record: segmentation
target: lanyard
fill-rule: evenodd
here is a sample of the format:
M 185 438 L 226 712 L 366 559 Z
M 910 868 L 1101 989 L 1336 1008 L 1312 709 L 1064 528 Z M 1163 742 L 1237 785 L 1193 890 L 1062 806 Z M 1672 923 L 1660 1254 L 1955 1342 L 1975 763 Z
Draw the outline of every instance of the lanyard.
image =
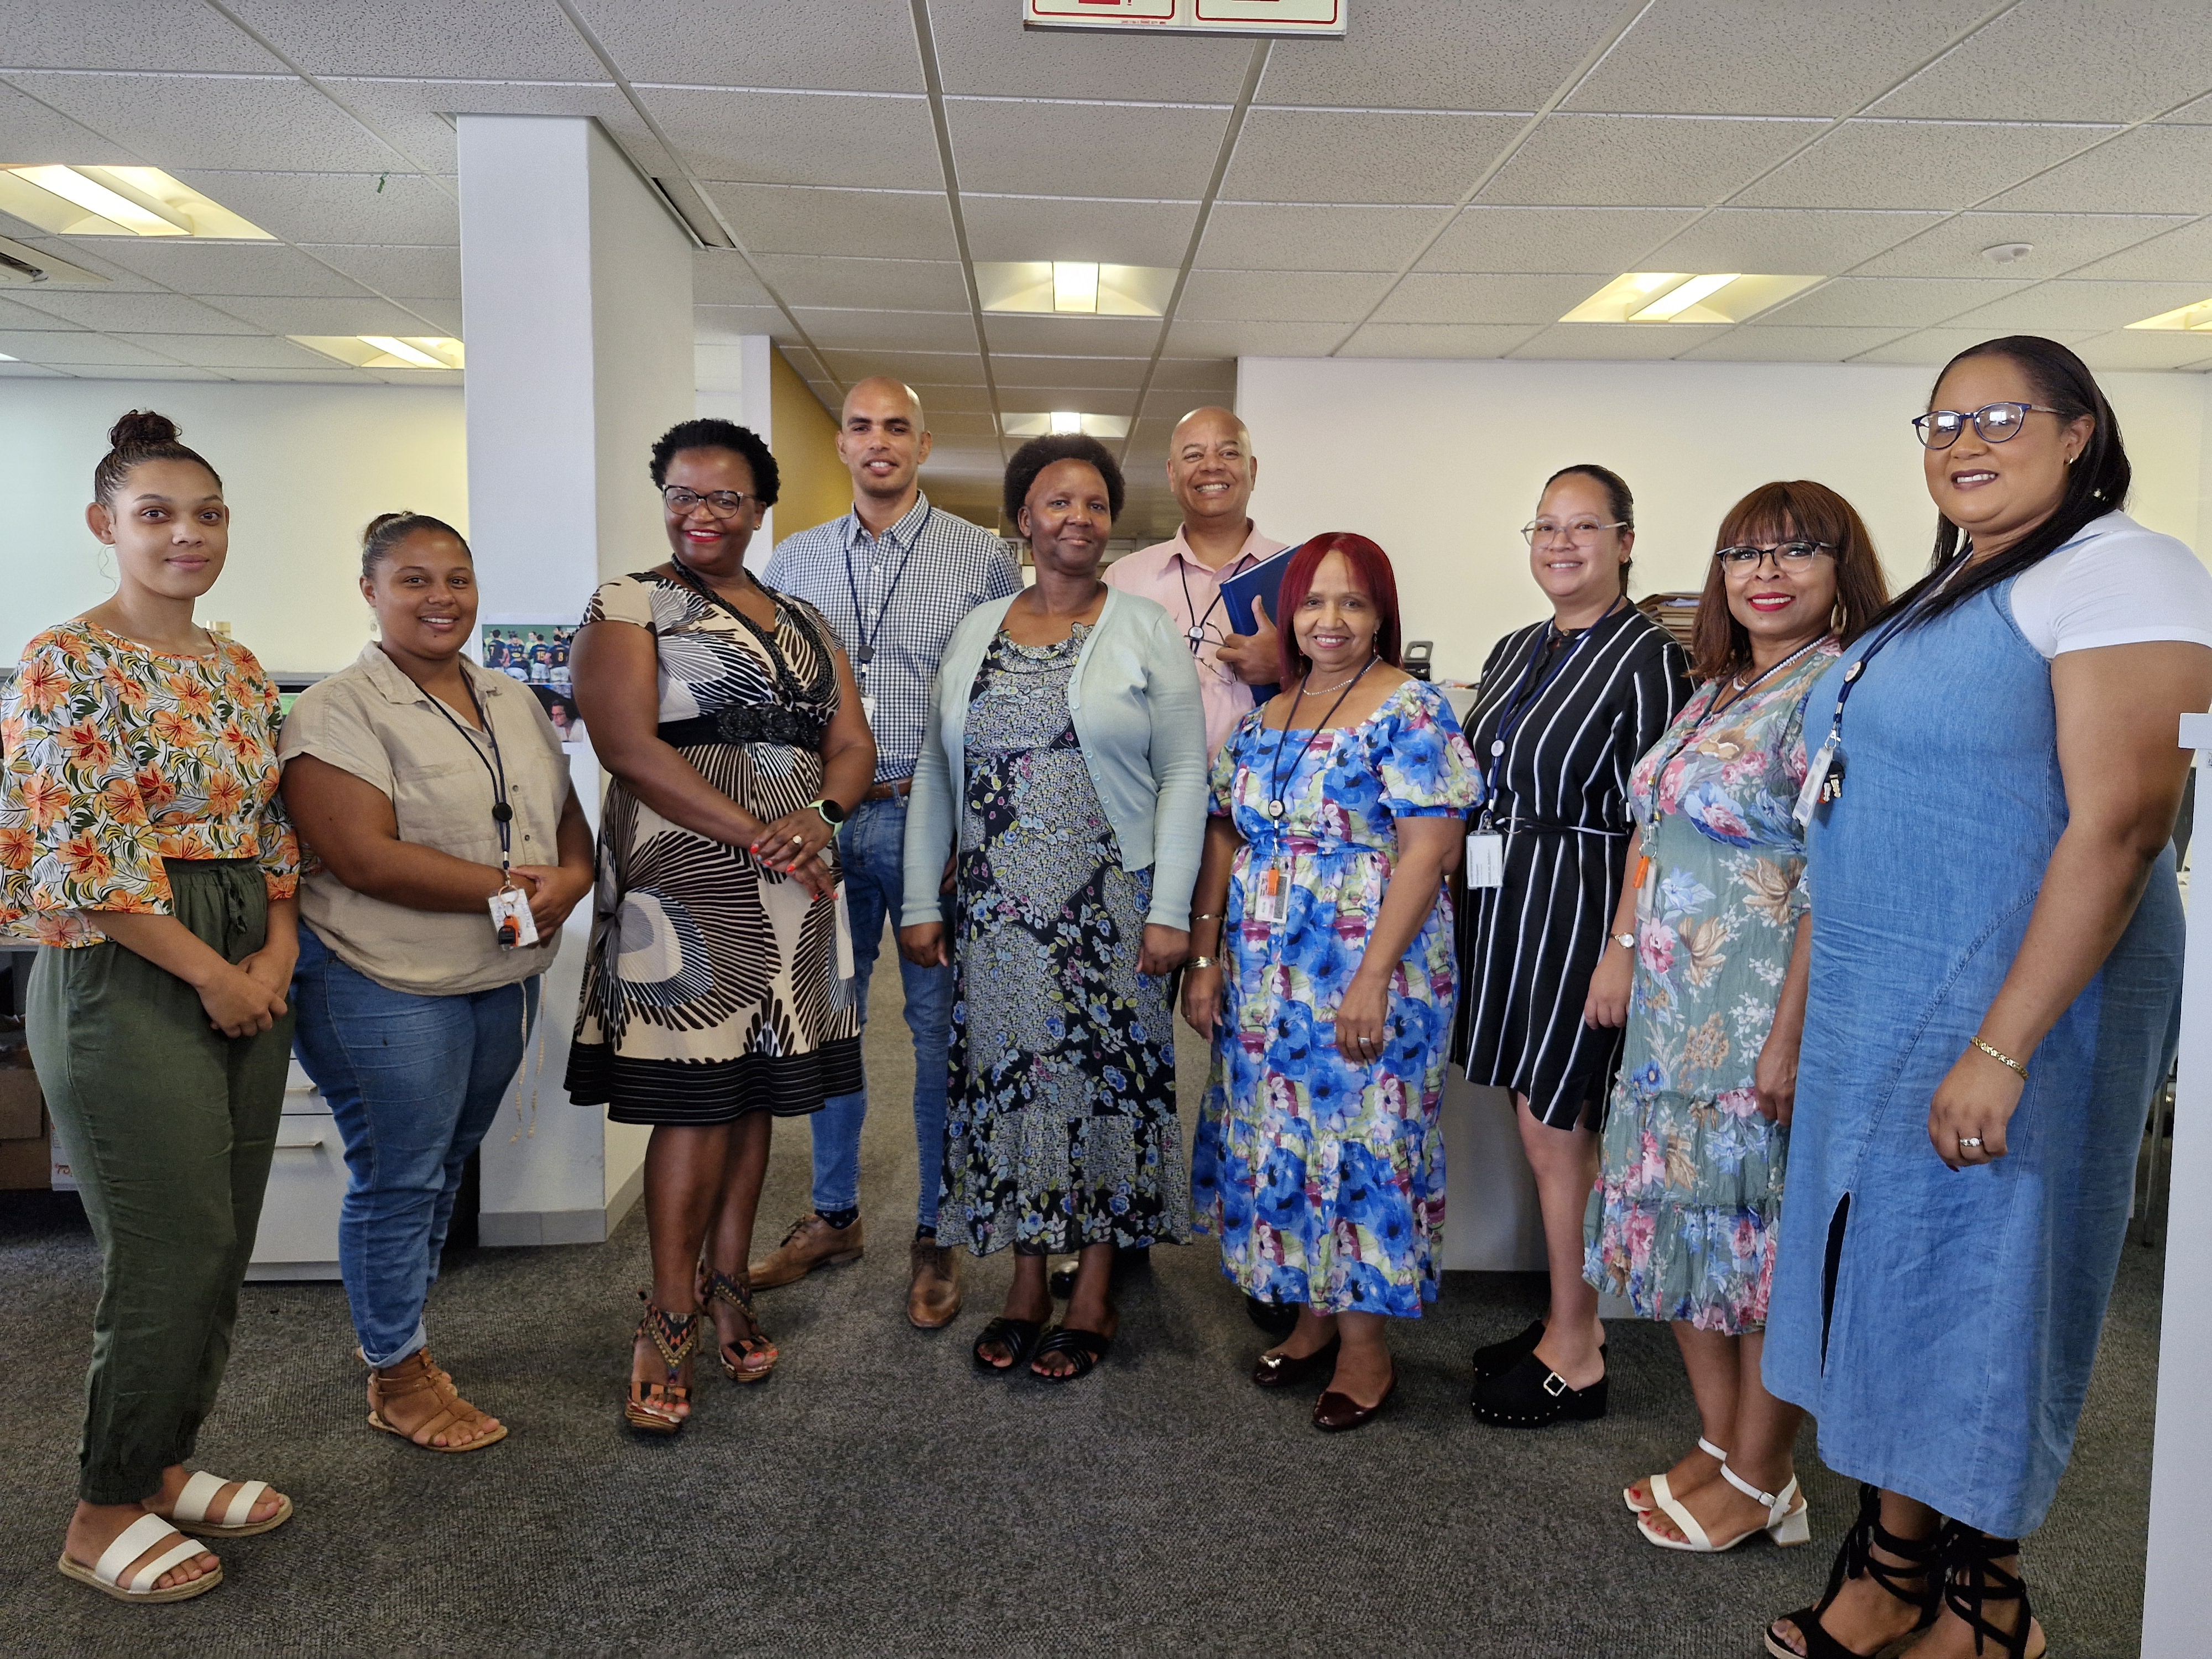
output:
M 1303 678 L 1271 760 L 1269 793 L 1267 812 L 1271 820 L 1280 822 L 1287 814 L 1287 805 L 1283 796 L 1281 759 L 1305 690 Z M 1373 655 L 1344 687 L 1321 721 L 1309 733 L 1291 767 L 1290 778 L 1294 783 L 1297 771 L 1322 732 L 1326 730 L 1350 692 L 1376 660 Z
M 875 655 L 874 641 L 879 637 L 892 600 L 913 553 L 934 514 L 933 503 L 912 536 L 878 611 L 872 628 L 866 622 L 851 560 L 851 540 L 848 536 L 844 550 L 844 562 L 854 618 L 857 643 L 853 656 L 854 663 L 865 672 Z
M 1188 587 L 1187 564 L 1178 556 L 1176 567 L 1190 622 L 1188 637 L 1194 647 L 1202 641 L 1204 629 L 1216 610 L 1222 608 L 1225 596 L 1219 585 L 1228 576 L 1239 574 L 1251 561 L 1253 555 L 1242 554 L 1215 573 L 1217 589 L 1214 598 L 1203 616 L 1198 614 Z
M 1747 702 L 1759 686 L 1822 643 L 1824 636 L 1809 641 L 1769 667 L 1738 690 L 1736 696 L 1725 704 L 1720 704 L 1717 696 L 1714 703 L 1693 723 L 1680 742 L 1665 756 L 1650 775 L 1656 793 L 1668 769 L 1696 741 L 1716 715 Z
M 795 707 L 805 701 L 823 702 L 836 691 L 833 657 L 799 610 L 785 608 L 775 591 L 756 580 L 753 584 L 775 600 L 777 619 L 790 618 L 795 628 L 810 642 L 819 659 L 819 671 L 811 685 L 802 689 L 775 641 L 774 629 L 765 630 L 697 576 L 678 559 L 672 558 L 669 564 L 679 580 L 693 592 L 738 623 L 763 648 L 778 693 L 787 705 Z
M 514 812 L 507 798 L 507 787 L 500 745 L 486 709 L 464 670 L 464 684 L 492 752 L 488 759 L 471 733 L 438 697 L 426 692 L 432 705 L 462 737 L 492 780 L 495 798 L 491 815 L 497 826 L 501 847 L 503 888 L 511 877 L 511 825 Z
M 1625 599 L 1615 602 L 1598 620 L 1579 632 L 1573 641 L 1531 690 L 1528 683 L 1542 657 L 1550 634 L 1556 632 L 1556 624 L 1550 624 L 1532 647 L 1519 682 L 1492 742 L 1484 781 L 1484 800 L 1493 801 L 1497 799 L 1497 782 L 1511 738 L 1523 719 L 1553 683 L 1559 678 L 1577 653 L 1605 622 L 1625 603 Z

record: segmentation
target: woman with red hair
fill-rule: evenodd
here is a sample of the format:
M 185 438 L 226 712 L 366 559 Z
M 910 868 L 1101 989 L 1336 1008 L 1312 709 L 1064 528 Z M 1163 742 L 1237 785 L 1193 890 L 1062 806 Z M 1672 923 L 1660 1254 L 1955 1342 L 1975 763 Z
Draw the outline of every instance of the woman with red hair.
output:
M 1292 556 L 1279 592 L 1283 690 L 1243 720 L 1213 766 L 1212 806 L 1194 911 L 1182 1012 L 1216 1050 L 1193 1159 L 1195 1220 L 1221 1239 L 1225 1273 L 1257 1300 L 1300 1307 L 1297 1326 L 1254 1370 L 1259 1387 L 1284 1388 L 1334 1368 L 1312 1419 L 1323 1431 L 1353 1429 L 1375 1416 L 1395 1387 L 1385 1320 L 1418 1316 L 1437 1291 L 1445 1180 L 1437 1115 L 1455 982 L 1451 907 L 1442 880 L 1460 854 L 1463 816 L 1480 796 L 1474 760 L 1443 696 L 1398 667 L 1400 627 L 1395 577 L 1384 551 L 1366 538 L 1341 532 L 1310 540 Z

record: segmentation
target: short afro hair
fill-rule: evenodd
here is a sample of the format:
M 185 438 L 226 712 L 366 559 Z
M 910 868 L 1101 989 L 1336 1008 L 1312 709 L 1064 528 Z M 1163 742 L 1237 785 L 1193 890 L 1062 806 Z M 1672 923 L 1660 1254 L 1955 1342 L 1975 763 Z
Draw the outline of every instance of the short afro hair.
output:
M 1072 459 L 1089 464 L 1099 473 L 1107 488 L 1110 514 L 1118 520 L 1125 503 L 1126 486 L 1120 466 L 1103 443 L 1085 434 L 1064 434 L 1035 438 L 1022 445 L 1010 459 L 1006 474 L 1002 504 L 1008 527 L 1018 526 L 1019 514 L 1039 474 L 1054 463 Z
M 669 467 L 676 453 L 684 450 L 720 448 L 732 451 L 745 459 L 754 476 L 754 492 L 764 505 L 772 507 L 778 499 L 780 483 L 779 468 L 767 444 L 750 429 L 720 418 L 701 417 L 681 422 L 669 428 L 652 447 L 650 475 L 657 489 L 665 485 Z

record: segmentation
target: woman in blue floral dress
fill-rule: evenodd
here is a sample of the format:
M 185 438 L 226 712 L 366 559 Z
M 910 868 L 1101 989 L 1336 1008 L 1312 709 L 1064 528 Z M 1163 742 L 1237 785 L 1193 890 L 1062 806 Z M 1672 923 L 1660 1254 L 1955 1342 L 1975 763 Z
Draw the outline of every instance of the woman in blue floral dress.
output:
M 1808 1520 L 1790 1462 L 1800 1413 L 1765 1394 L 1759 1370 L 1787 1151 L 1796 1032 L 1804 1008 L 1804 836 L 1794 811 L 1808 769 L 1802 726 L 1808 690 L 1841 650 L 1838 640 L 1886 603 L 1886 589 L 1863 525 L 1847 501 L 1816 483 L 1764 485 L 1726 517 L 1698 615 L 1696 659 L 1704 684 L 1631 775 L 1630 803 L 1640 827 L 1638 860 L 1592 994 L 1626 1014 L 1627 1044 L 1605 1127 L 1602 1166 L 1585 1218 L 1587 1279 L 1628 1300 L 1638 1316 L 1672 1322 L 1701 1410 L 1699 1449 L 1623 1493 L 1647 1540 L 1662 1547 L 1703 1552 L 1726 1548 L 1761 1529 L 1784 1545 L 1805 1542 Z
M 1460 854 L 1463 816 L 1480 799 L 1474 761 L 1442 695 L 1399 670 L 1395 586 L 1387 556 L 1364 537 L 1318 537 L 1295 554 L 1281 584 L 1285 691 L 1243 720 L 1214 764 L 1213 808 L 1199 885 L 1183 1012 L 1214 1044 L 1214 1062 L 1193 1156 L 1195 1222 L 1220 1238 L 1225 1274 L 1259 1300 L 1301 1305 L 1298 1326 L 1255 1367 L 1255 1383 L 1280 1388 L 1334 1365 L 1313 1419 L 1325 1431 L 1352 1428 L 1373 1417 L 1395 1385 L 1384 1332 L 1387 1317 L 1416 1317 L 1437 1292 L 1445 1173 L 1437 1118 L 1455 981 L 1451 905 L 1441 879 Z

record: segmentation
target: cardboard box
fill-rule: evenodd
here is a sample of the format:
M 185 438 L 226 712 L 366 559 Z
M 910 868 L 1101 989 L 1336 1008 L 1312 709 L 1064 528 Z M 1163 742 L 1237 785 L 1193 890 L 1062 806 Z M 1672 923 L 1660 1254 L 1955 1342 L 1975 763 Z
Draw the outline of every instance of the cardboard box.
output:
M 22 1054 L 19 1064 L 0 1057 L 0 1143 L 40 1138 L 44 1133 L 44 1101 L 36 1074 L 30 1067 L 27 1054 Z
M 52 1184 L 50 1138 L 43 1132 L 34 1139 L 0 1140 L 0 1190 L 46 1189 Z

